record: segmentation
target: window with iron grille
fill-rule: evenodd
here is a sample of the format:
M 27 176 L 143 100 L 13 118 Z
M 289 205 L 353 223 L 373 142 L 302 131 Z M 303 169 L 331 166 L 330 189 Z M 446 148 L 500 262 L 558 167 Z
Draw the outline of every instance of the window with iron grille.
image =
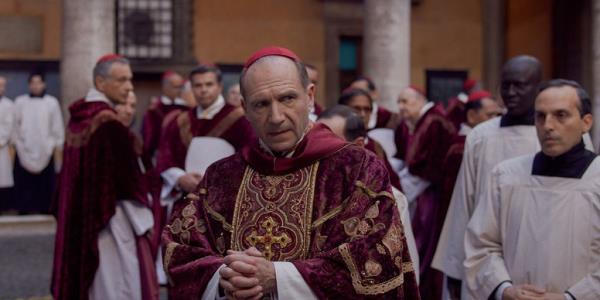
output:
M 193 59 L 192 38 L 193 17 L 192 0 L 117 0 L 117 21 L 116 32 L 118 53 L 127 57 L 136 65 L 136 62 L 143 63 L 143 68 L 151 72 L 152 65 L 165 64 L 179 64 L 188 63 Z
M 173 11 L 172 0 L 118 0 L 118 49 L 121 54 L 131 58 L 149 58 L 168 59 L 172 57 L 173 53 Z

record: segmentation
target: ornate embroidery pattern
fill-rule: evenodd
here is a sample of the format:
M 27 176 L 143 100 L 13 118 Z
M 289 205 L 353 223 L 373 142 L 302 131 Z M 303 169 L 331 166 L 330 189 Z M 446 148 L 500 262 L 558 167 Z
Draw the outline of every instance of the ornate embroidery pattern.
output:
M 382 242 L 386 247 L 390 253 L 390 257 L 393 258 L 399 253 L 401 253 L 403 249 L 402 240 L 404 238 L 402 230 L 395 224 L 393 224 L 383 238 Z
M 258 235 L 257 231 L 253 229 L 252 233 L 245 239 L 253 246 L 263 245 L 265 257 L 269 260 L 271 260 L 273 256 L 272 246 L 276 244 L 280 246 L 281 248 L 285 248 L 291 241 L 291 239 L 285 232 L 278 236 L 273 235 L 273 229 L 279 225 L 272 217 L 267 217 L 267 219 L 259 226 L 267 232 L 263 236 Z
M 190 119 L 189 112 L 184 112 L 180 114 L 177 117 L 176 121 L 179 127 L 180 131 L 180 137 L 182 142 L 186 147 L 190 144 L 193 137 L 191 130 L 191 123 Z
M 379 197 L 386 197 L 392 200 L 395 200 L 394 196 L 390 193 L 386 191 L 383 191 L 378 193 L 374 191 L 361 181 L 355 181 L 355 186 L 365 193 L 369 198 L 374 199 L 375 199 Z
M 189 243 L 191 235 L 191 230 L 194 229 L 202 234 L 206 232 L 206 226 L 205 221 L 201 219 L 197 219 L 196 215 L 196 209 L 193 202 L 191 202 L 182 210 L 182 218 L 177 218 L 169 225 L 169 229 L 172 234 L 179 237 L 180 241 L 185 244 Z
M 377 231 L 385 229 L 385 225 L 382 223 L 375 223 L 375 219 L 379 216 L 379 201 L 377 201 L 366 211 L 364 219 L 359 219 L 358 217 L 354 217 L 341 221 L 344 227 L 344 230 L 347 235 L 351 237 L 351 241 L 362 238 Z
M 364 268 L 366 272 L 365 271 L 367 277 L 374 277 L 379 275 L 382 271 L 382 266 L 378 262 L 371 258 L 365 262 L 365 264 Z
M 226 220 L 222 215 L 215 211 L 210 207 L 206 198 L 205 198 L 203 202 L 203 206 L 206 212 L 215 220 L 221 223 L 223 227 L 224 230 L 231 232 L 232 230 L 232 226 Z
M 165 252 L 163 259 L 163 266 L 165 273 L 167 276 L 169 282 L 173 287 L 173 283 L 169 275 L 169 273 L 168 269 L 175 249 L 178 245 L 178 244 L 174 242 L 171 242 L 167 244 Z
M 68 129 L 67 127 L 65 140 L 67 145 L 74 147 L 80 147 L 86 144 L 93 133 L 104 123 L 113 120 L 117 120 L 116 113 L 113 111 L 108 109 L 99 112 L 92 120 L 90 125 L 80 132 L 74 132 Z
M 237 196 L 232 224 L 232 237 L 231 242 L 233 250 L 242 250 L 254 246 L 265 254 L 269 260 L 286 261 L 305 258 L 309 251 L 314 192 L 318 162 L 293 173 L 280 176 L 267 176 L 256 172 L 248 167 L 245 172 L 240 189 Z
M 358 294 L 371 295 L 383 294 L 402 285 L 404 281 L 404 273 L 401 271 L 399 275 L 381 283 L 375 284 L 373 279 L 367 278 L 363 279 L 360 274 L 350 252 L 349 245 L 345 243 L 337 247 L 350 272 L 353 286 L 355 290 Z M 378 272 L 378 265 L 381 269 L 381 265 L 377 262 L 368 260 L 365 264 L 365 277 L 370 275 L 367 273 L 374 274 Z M 370 276 L 376 276 L 375 274 Z

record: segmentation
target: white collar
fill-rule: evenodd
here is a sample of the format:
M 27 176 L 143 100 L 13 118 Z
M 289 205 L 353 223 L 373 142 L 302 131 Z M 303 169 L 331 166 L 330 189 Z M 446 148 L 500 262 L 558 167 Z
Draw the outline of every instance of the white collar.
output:
M 458 135 L 463 136 L 467 136 L 473 129 L 473 128 L 469 126 L 469 125 L 465 123 L 461 123 L 460 125 L 460 129 L 459 130 Z
M 114 107 L 114 104 L 107 98 L 105 94 L 101 92 L 94 88 L 90 88 L 85 98 L 86 103 L 87 102 L 104 102 L 108 104 L 112 107 Z
M 419 119 L 431 109 L 434 105 L 434 103 L 430 101 L 429 100 L 421 109 L 419 115 Z
M 372 110 L 369 121 L 367 125 L 367 128 L 370 129 L 375 128 L 376 124 L 377 124 L 378 108 L 378 104 L 374 101 L 372 101 Z
M 187 107 L 187 103 L 182 99 L 178 97 L 176 97 L 174 101 L 167 97 L 163 95 L 160 98 L 162 104 L 165 105 L 174 105 L 172 104 L 179 105 L 186 105 Z
M 306 129 L 303 133 L 301 137 L 293 147 L 291 151 L 287 152 L 283 157 L 286 158 L 290 158 L 294 155 L 296 148 L 302 141 L 305 137 L 307 133 L 311 130 L 314 125 L 311 121 L 309 124 Z M 268 146 L 259 137 L 259 143 L 260 147 L 272 156 L 277 158 Z
M 203 109 L 199 104 L 196 108 L 196 115 L 198 119 L 213 119 L 216 114 L 224 107 L 226 103 L 222 95 L 219 95 L 219 96 L 215 102 L 208 107 L 209 108 Z
M 434 105 L 434 103 L 429 101 L 421 108 L 421 109 L 419 113 L 419 117 L 413 125 L 410 121 L 405 121 L 405 123 L 408 127 L 411 134 L 414 132 L 415 128 L 416 125 L 419 121 Z

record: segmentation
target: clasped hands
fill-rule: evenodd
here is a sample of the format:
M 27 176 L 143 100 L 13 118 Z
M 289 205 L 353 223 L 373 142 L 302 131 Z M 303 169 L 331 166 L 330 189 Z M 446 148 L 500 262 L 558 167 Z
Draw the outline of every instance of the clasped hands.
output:
M 224 259 L 225 267 L 220 269 L 220 286 L 224 291 L 228 299 L 249 299 L 253 300 L 260 299 L 265 295 L 276 289 L 276 276 L 274 264 L 266 259 L 262 253 L 254 247 L 242 251 L 227 250 L 227 255 Z

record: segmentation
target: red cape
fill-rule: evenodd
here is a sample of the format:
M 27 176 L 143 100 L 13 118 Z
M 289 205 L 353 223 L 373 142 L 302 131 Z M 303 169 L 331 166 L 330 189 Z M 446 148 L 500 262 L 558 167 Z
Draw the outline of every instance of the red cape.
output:
M 242 148 L 242 156 L 246 162 L 261 173 L 269 175 L 276 175 L 285 174 L 305 167 L 317 161 L 334 153 L 349 144 L 338 137 L 325 125 L 317 123 L 310 130 L 296 148 L 291 158 L 275 158 L 264 150 L 259 144 L 258 139 L 250 145 Z
M 57 220 L 57 226 L 52 284 L 52 293 L 55 299 L 87 299 L 99 262 L 97 239 L 100 231 L 104 229 L 115 212 L 117 199 L 134 199 L 146 204 L 146 184 L 139 172 L 137 158 L 141 151 L 141 145 L 136 144 L 133 134 L 116 117 L 116 112 L 105 102 L 86 102 L 80 99 L 69 107 L 71 118 L 67 127 L 64 151 L 64 159 L 52 210 Z
M 247 144 L 254 140 L 256 136 L 252 127 L 244 115 L 242 108 L 232 106 L 227 104 L 211 119 L 198 119 L 196 115 L 196 108 L 192 108 L 182 112 L 168 124 L 163 129 L 157 156 L 157 172 L 163 172 L 172 167 L 184 169 L 186 157 L 189 145 L 193 137 L 202 136 L 207 136 L 220 137 L 228 142 L 238 151 Z
M 144 143 L 144 156 L 149 158 L 153 157 L 160 143 L 160 138 L 163 126 L 163 121 L 167 115 L 174 111 L 183 111 L 189 108 L 187 106 L 175 104 L 169 105 L 165 105 L 158 99 L 151 106 L 145 114 L 144 116 L 141 130 Z

